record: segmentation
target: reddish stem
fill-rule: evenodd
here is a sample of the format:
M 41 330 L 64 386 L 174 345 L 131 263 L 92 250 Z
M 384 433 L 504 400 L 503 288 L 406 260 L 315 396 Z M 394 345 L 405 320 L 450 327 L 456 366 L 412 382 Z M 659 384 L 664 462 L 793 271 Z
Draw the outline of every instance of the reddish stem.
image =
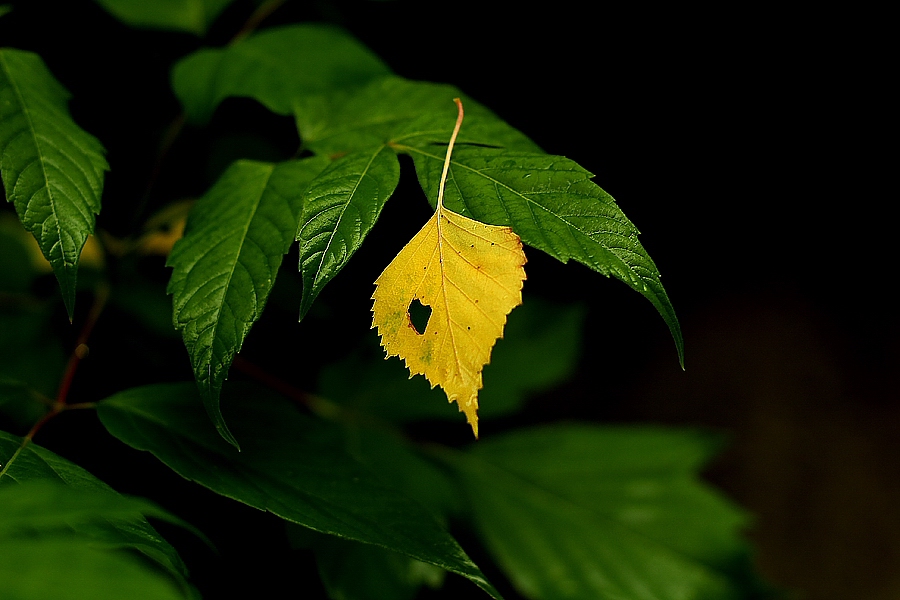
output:
M 307 393 L 266 371 L 257 365 L 243 358 L 239 355 L 235 355 L 232 365 L 234 368 L 270 388 L 298 403 L 305 406 L 310 407 L 314 404 L 313 398 Z
M 101 282 L 97 287 L 93 303 L 87 318 L 83 325 L 75 344 L 74 350 L 70 356 L 56 396 L 56 405 L 65 405 L 70 388 L 79 364 L 89 353 L 87 342 L 97 321 L 102 313 L 109 296 L 109 285 Z

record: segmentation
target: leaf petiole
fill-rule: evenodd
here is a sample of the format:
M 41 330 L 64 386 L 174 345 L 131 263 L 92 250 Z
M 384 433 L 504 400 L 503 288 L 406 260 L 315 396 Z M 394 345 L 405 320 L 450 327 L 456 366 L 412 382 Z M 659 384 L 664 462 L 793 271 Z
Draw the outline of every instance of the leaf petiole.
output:
M 436 210 L 440 211 L 442 207 L 442 202 L 446 180 L 448 173 L 452 151 L 464 117 L 464 111 L 461 99 L 457 97 L 452 100 L 458 105 L 458 113 L 457 120 L 448 145 L 439 186 Z

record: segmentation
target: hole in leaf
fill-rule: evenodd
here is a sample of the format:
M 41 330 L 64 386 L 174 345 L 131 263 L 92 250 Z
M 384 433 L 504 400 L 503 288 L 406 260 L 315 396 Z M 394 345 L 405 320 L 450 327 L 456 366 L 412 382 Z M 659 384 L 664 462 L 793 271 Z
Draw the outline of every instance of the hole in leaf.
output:
M 423 335 L 427 326 L 429 320 L 432 313 L 431 306 L 423 305 L 418 299 L 414 299 L 410 304 L 408 308 L 408 313 L 411 324 L 419 335 Z

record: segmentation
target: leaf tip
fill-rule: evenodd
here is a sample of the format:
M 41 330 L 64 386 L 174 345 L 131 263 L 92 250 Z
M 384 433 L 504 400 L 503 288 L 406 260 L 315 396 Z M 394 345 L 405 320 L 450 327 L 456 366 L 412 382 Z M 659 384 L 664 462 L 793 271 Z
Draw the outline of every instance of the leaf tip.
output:
M 222 438 L 232 446 L 239 452 L 241 452 L 241 448 L 238 442 L 225 423 L 222 421 L 214 423 L 218 432 Z

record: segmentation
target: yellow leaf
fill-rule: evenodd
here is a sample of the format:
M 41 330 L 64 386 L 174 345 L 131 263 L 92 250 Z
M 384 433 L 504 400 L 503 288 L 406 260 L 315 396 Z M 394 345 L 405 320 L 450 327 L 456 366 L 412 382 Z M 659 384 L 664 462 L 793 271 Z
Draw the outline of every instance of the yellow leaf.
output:
M 482 384 L 482 369 L 489 361 L 492 347 L 502 335 L 508 313 L 522 302 L 521 291 L 525 278 L 524 265 L 526 261 L 520 238 L 510 228 L 483 224 L 443 208 L 442 201 L 450 155 L 463 115 L 461 102 L 455 99 L 459 107 L 459 116 L 448 149 L 435 213 L 375 281 L 373 326 L 377 328 L 388 357 L 397 355 L 404 360 L 412 375 L 423 374 L 432 386 L 441 385 L 451 402 L 456 401 L 478 438 L 477 396 Z M 418 332 L 410 319 L 409 308 L 415 300 L 432 309 L 424 332 Z

